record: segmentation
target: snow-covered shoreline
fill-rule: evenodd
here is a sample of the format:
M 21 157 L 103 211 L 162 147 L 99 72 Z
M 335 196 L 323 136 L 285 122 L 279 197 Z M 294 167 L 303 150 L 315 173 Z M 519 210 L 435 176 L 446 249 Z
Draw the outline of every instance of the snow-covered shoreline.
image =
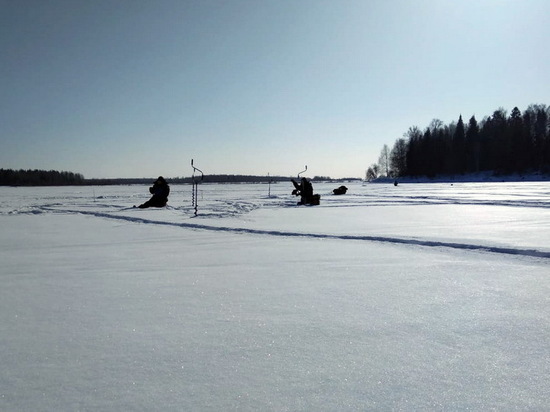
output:
M 314 184 L 314 191 L 322 195 L 320 207 L 297 207 L 287 184 L 263 185 L 204 185 L 199 192 L 199 216 L 193 217 L 189 185 L 173 185 L 168 209 L 137 210 L 131 207 L 146 198 L 146 187 L 0 188 L 0 280 L 0 362 L 0 410 L 106 410 L 275 411 L 394 410 L 548 410 L 550 287 L 550 183 L 540 183 L 373 185 L 350 184 L 347 196 L 331 196 L 334 184 Z

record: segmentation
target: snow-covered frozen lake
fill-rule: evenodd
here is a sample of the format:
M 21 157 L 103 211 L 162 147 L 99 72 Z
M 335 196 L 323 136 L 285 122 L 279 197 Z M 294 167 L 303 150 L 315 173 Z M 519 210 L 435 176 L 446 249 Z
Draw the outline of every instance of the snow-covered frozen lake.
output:
M 320 206 L 297 207 L 290 183 L 265 184 L 199 185 L 198 216 L 194 217 L 191 185 L 173 185 L 168 208 L 143 210 L 131 207 L 148 199 L 147 186 L 23 188 L 0 187 L 0 410 L 5 411 L 173 411 L 545 410 L 550 406 L 550 182 L 422 184 L 368 184 L 348 183 L 348 194 L 334 197 L 331 193 L 339 184 L 314 184 L 314 192 L 322 194 Z

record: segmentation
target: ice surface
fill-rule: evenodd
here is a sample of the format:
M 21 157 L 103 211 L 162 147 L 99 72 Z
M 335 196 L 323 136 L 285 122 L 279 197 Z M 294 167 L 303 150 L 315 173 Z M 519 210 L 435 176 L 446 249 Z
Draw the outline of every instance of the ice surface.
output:
M 190 185 L 173 185 L 168 208 L 143 210 L 131 208 L 147 199 L 147 187 L 135 186 L 32 188 L 0 188 L 0 364 L 0 411 L 107 410 L 272 411 L 421 410 L 547 410 L 550 406 L 550 183 L 412 184 L 399 185 L 347 183 L 348 195 L 331 196 L 335 184 L 314 184 L 314 190 L 322 195 L 320 207 L 296 207 L 290 184 L 256 185 L 200 185 L 198 217 L 193 217 Z

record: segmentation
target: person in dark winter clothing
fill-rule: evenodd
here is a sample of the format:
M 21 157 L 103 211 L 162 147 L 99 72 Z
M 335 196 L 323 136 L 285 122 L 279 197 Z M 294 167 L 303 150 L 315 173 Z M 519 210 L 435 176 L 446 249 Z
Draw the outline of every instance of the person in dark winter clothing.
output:
M 162 207 L 166 206 L 168 200 L 168 196 L 170 191 L 170 187 L 162 176 L 159 176 L 157 180 L 154 182 L 153 186 L 149 188 L 149 192 L 153 195 L 150 200 L 138 206 L 139 208 L 158 207 Z
M 319 205 L 320 195 L 313 195 L 313 189 L 312 185 L 306 178 L 302 178 L 299 184 L 293 179 L 291 180 L 295 188 L 292 192 L 292 194 L 297 196 L 301 196 L 301 201 L 297 204 L 304 205 L 308 204 L 313 205 Z

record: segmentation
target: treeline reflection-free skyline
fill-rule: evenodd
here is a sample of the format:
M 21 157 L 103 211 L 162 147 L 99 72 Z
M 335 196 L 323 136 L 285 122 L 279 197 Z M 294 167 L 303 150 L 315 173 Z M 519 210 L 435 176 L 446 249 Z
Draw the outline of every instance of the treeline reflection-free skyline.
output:
M 515 106 L 510 115 L 501 107 L 478 123 L 474 114 L 465 125 L 461 114 L 457 122 L 445 125 L 442 121 L 435 119 L 423 131 L 416 126 L 409 128 L 402 138 L 397 139 L 391 151 L 384 145 L 378 164 L 371 165 L 367 172 L 367 177 L 372 179 L 382 175 L 394 177 L 408 176 L 415 177 L 420 176 L 433 177 L 437 175 L 459 175 L 490 171 L 500 175 L 520 174 L 531 172 L 550 173 L 550 106 L 542 104 L 532 104 L 523 113 Z

